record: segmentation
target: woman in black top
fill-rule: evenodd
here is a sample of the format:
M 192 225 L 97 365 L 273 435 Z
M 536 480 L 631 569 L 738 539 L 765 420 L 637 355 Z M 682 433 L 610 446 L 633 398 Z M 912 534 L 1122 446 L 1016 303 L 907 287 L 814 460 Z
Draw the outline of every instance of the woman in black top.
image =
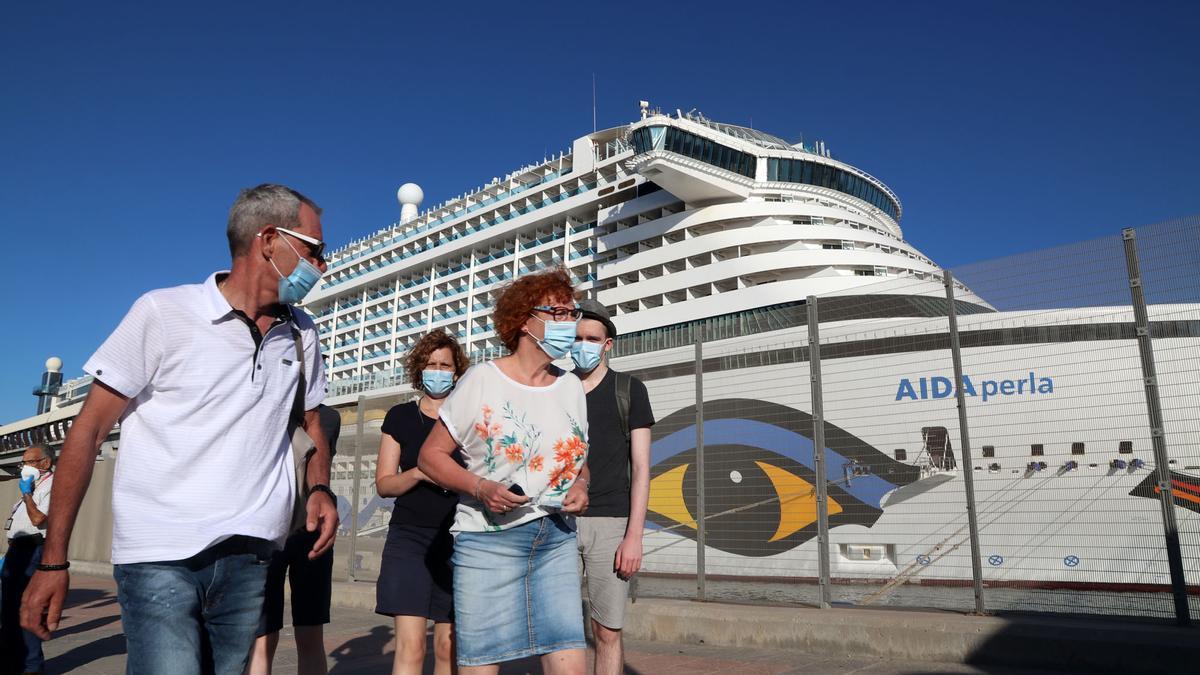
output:
M 426 652 L 426 621 L 434 620 L 435 674 L 451 674 L 454 663 L 452 629 L 453 613 L 451 556 L 454 544 L 449 532 L 457 504 L 457 495 L 432 484 L 417 467 L 419 449 L 437 421 L 442 402 L 469 364 L 460 344 L 441 329 L 426 334 L 406 356 L 405 367 L 413 388 L 423 393 L 419 400 L 391 407 L 384 420 L 376 474 L 377 494 L 395 499 L 377 587 L 377 613 L 394 617 L 396 638 L 393 675 L 421 674 Z

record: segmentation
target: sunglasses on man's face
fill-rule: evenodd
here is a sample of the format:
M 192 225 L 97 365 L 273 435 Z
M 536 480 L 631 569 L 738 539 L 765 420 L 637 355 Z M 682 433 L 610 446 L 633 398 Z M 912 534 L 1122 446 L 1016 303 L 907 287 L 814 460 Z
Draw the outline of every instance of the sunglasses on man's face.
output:
M 309 245 L 309 252 L 312 257 L 318 260 L 324 260 L 324 255 L 326 248 L 325 242 L 292 230 L 285 228 L 276 226 L 275 230 L 291 236 Z

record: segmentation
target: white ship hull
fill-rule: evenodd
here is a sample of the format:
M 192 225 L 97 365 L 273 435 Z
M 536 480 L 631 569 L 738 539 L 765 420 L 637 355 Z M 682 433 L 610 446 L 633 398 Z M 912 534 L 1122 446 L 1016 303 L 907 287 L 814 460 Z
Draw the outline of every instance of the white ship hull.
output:
M 995 584 L 1030 582 L 1067 587 L 1166 588 L 1169 582 L 1159 499 L 1132 494 L 1152 477 L 1155 467 L 1137 345 L 1134 340 L 1096 340 L 963 349 L 963 366 L 975 392 L 967 397 L 973 467 L 963 467 L 950 352 L 944 349 L 821 360 L 826 423 L 849 433 L 877 453 L 873 474 L 856 476 L 832 442 L 826 453 L 831 496 L 830 558 L 835 580 L 939 582 L 970 582 L 972 572 L 963 471 L 973 472 L 985 581 Z M 813 505 L 809 365 L 803 361 L 705 373 L 704 396 L 706 413 L 724 399 L 738 399 L 731 407 L 735 420 L 769 420 L 768 424 L 721 432 L 710 419 L 705 424 L 708 530 L 707 575 L 813 578 L 818 574 Z M 694 575 L 696 568 L 695 529 L 679 523 L 679 503 L 672 502 L 674 482 L 684 489 L 682 503 L 694 519 L 694 440 L 686 444 L 688 483 L 663 478 L 683 435 L 695 436 L 694 377 L 652 378 L 656 365 L 689 361 L 693 350 L 680 349 L 617 360 L 616 367 L 650 374 L 647 384 L 660 425 L 655 434 L 651 524 L 646 536 L 646 571 Z M 1200 345 L 1195 337 L 1154 340 L 1165 418 L 1165 435 L 1175 474 L 1200 475 L 1200 436 L 1192 403 L 1200 398 L 1194 363 L 1185 356 Z M 962 332 L 994 326 L 1130 322 L 1128 309 L 982 314 L 959 318 Z M 771 345 L 804 343 L 806 328 L 706 344 L 704 358 L 766 350 Z M 832 329 L 822 324 L 823 343 L 881 331 L 933 333 L 928 319 L 861 322 Z M 795 500 L 773 479 L 776 495 L 747 479 L 761 462 L 797 475 L 802 495 Z M 931 467 L 922 429 L 945 427 L 957 468 Z M 1182 537 L 1188 580 L 1200 579 L 1200 537 Z M 1182 533 L 1200 533 L 1200 518 L 1194 510 L 1175 507 Z M 1174 306 L 1151 314 L 1174 320 L 1200 318 L 1197 306 Z M 752 511 L 714 515 L 783 495 Z M 904 465 L 916 476 L 889 476 L 887 467 Z M 730 443 L 760 450 L 759 457 L 741 448 L 724 461 Z M 893 462 L 897 448 L 905 448 L 906 462 Z M 1033 445 L 1042 445 L 1044 455 L 1030 456 Z M 1029 469 L 1029 462 L 1045 462 L 1044 470 Z M 675 445 L 660 447 L 673 433 Z

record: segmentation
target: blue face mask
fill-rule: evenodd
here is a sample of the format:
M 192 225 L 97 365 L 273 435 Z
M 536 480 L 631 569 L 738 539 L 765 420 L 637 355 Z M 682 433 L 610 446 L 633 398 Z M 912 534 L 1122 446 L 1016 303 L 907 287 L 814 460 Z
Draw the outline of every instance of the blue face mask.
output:
M 281 237 L 298 256 L 298 264 L 291 274 L 284 277 L 272 259 L 271 263 L 280 277 L 278 288 L 279 302 L 286 304 L 297 304 L 316 286 L 322 275 L 321 271 L 301 256 L 286 238 Z
M 598 366 L 601 360 L 603 352 L 604 343 L 597 343 L 582 341 L 576 341 L 571 348 L 571 356 L 577 368 L 582 371 L 586 372 L 590 372 Z
M 449 371 L 439 370 L 424 370 L 422 373 L 422 386 L 425 392 L 431 396 L 437 398 L 444 396 L 453 388 L 454 384 L 453 373 Z
M 539 340 L 535 337 L 534 339 L 542 350 L 554 359 L 559 359 L 567 355 L 575 341 L 577 321 L 545 321 L 535 316 L 532 317 L 542 322 L 545 327 L 543 339 Z

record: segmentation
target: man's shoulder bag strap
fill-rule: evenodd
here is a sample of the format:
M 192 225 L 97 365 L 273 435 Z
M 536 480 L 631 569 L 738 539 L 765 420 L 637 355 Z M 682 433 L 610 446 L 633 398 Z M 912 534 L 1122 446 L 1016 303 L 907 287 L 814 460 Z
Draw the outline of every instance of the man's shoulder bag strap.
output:
M 294 340 L 296 356 L 300 371 L 288 427 L 296 473 L 296 497 L 290 531 L 294 531 L 305 525 L 306 515 L 306 477 L 308 460 L 315 451 L 315 446 L 311 438 L 307 433 L 304 426 L 305 411 L 304 406 L 304 399 L 306 388 L 306 369 L 303 344 L 301 333 L 297 327 L 293 310 L 292 317 L 291 332 Z
M 627 442 L 630 438 L 629 415 L 631 400 L 631 382 L 632 378 L 629 374 L 617 371 L 613 371 L 615 378 L 615 385 L 616 401 L 620 427 Z

